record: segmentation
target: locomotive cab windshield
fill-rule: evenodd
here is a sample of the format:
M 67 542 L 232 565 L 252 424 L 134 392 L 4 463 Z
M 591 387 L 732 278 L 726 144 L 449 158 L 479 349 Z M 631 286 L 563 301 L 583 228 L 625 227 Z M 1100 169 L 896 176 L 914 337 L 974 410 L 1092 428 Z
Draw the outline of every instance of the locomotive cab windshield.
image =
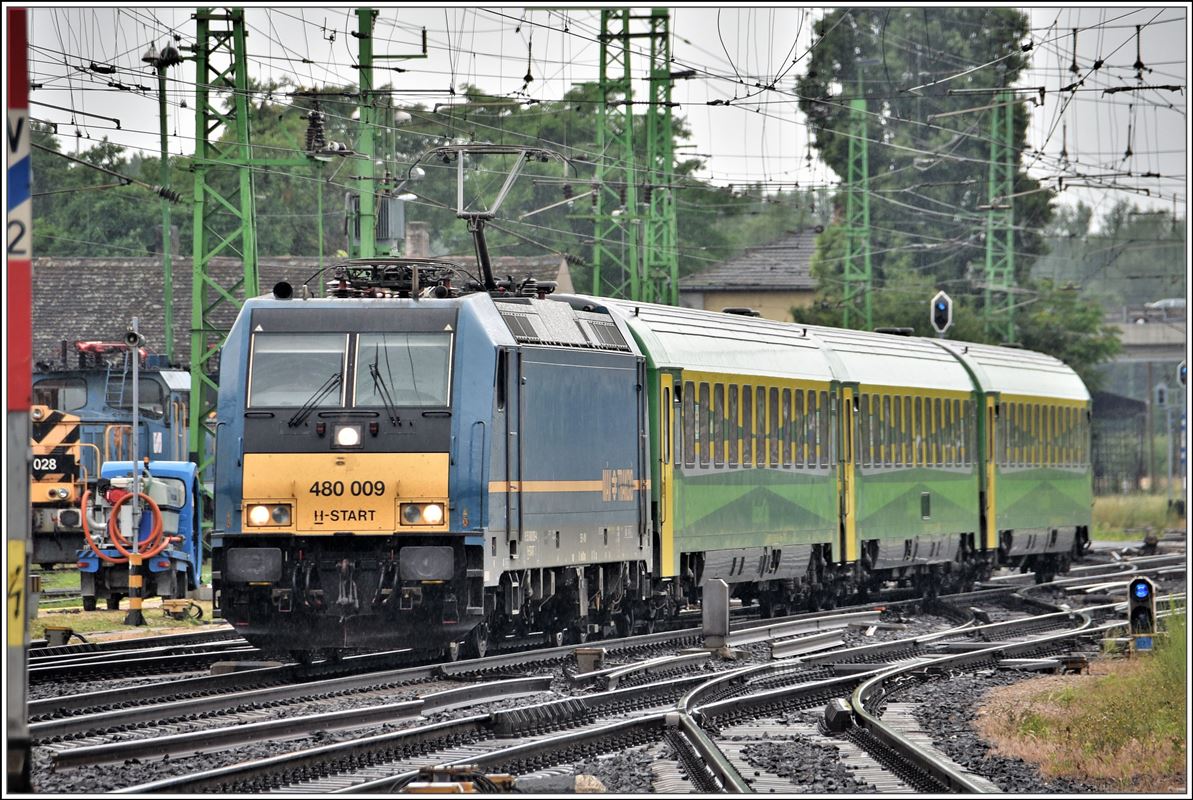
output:
M 443 407 L 449 405 L 452 339 L 451 332 L 387 332 L 369 333 L 254 333 L 248 395 L 249 408 L 290 407 L 332 407 L 385 408 L 392 418 L 392 407 Z M 344 379 L 351 368 L 352 380 Z

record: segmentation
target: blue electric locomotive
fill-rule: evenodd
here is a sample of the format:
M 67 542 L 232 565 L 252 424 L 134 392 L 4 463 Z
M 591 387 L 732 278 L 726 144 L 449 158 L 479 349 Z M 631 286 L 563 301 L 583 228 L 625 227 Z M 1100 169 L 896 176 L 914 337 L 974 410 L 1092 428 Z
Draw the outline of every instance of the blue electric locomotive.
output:
M 837 331 L 709 312 L 551 293 L 543 284 L 454 286 L 457 266 L 408 259 L 383 259 L 339 265 L 326 298 L 295 296 L 288 285 L 246 302 L 221 354 L 213 571 L 217 611 L 255 645 L 277 651 L 456 646 L 481 654 L 491 640 L 535 630 L 562 642 L 645 626 L 699 597 L 702 582 L 716 576 L 765 609 L 829 605 L 892 580 L 932 591 L 966 586 L 1003 563 L 1046 574 L 1063 569 L 1087 547 L 1090 516 L 1088 393 L 1071 369 L 1042 354 L 872 333 Z

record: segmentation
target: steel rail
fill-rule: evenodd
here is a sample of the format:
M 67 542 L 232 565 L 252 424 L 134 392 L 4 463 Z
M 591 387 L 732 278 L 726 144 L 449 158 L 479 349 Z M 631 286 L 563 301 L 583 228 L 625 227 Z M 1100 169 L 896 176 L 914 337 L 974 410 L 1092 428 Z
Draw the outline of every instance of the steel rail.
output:
M 265 704 L 278 704 L 295 699 L 346 694 L 392 684 L 412 683 L 432 678 L 437 674 L 433 665 L 361 675 L 350 678 L 332 678 L 318 681 L 244 690 L 220 695 L 190 697 L 166 703 L 147 705 L 30 723 L 30 735 L 34 741 L 66 737 L 98 730 L 108 730 L 140 724 L 165 722 L 190 714 L 210 715 Z
M 99 653 L 151 647 L 210 643 L 208 642 L 242 638 L 229 626 L 218 626 L 214 629 L 188 633 L 172 634 L 105 641 L 90 641 L 79 644 L 50 646 L 41 639 L 42 645 L 31 644 L 30 657 L 65 656 L 77 653 Z
M 192 754 L 224 750 L 236 745 L 279 740 L 309 735 L 312 731 L 354 728 L 423 715 L 428 712 L 475 704 L 500 698 L 521 696 L 549 691 L 552 680 L 551 675 L 500 681 L 431 693 L 415 699 L 380 705 L 272 720 L 185 733 L 69 749 L 54 753 L 52 759 L 57 769 L 122 761 L 133 758 L 150 758 L 183 753 Z
M 547 742 L 562 741 L 558 728 L 570 724 L 584 723 L 597 713 L 609 713 L 640 705 L 657 693 L 673 697 L 705 676 L 693 676 L 579 697 L 570 697 L 463 719 L 302 750 L 195 774 L 179 776 L 120 790 L 125 793 L 232 791 L 253 781 L 280 774 L 295 776 L 306 770 L 324 774 L 340 762 L 356 765 L 377 753 L 380 758 L 415 744 L 425 744 L 531 733 L 537 730 L 552 731 Z

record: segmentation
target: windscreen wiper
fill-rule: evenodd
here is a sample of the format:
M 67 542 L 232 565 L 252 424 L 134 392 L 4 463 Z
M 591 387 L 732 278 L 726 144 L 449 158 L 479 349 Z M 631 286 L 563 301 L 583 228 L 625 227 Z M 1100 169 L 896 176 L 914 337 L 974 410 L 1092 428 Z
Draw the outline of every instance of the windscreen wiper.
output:
M 384 405 L 388 416 L 393 425 L 398 425 L 400 420 L 395 408 L 385 380 L 382 376 L 376 362 L 369 365 L 369 371 L 373 379 L 374 386 Z
M 314 408 L 335 388 L 339 386 L 342 380 L 341 373 L 337 370 L 322 384 L 288 421 L 288 427 L 294 427 L 303 424 Z

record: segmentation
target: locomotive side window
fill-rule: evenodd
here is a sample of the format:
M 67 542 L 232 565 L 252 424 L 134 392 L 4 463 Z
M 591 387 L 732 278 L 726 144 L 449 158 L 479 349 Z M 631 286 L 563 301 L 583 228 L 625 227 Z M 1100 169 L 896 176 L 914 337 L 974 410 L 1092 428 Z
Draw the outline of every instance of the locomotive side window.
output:
M 448 333 L 361 333 L 357 342 L 354 406 L 381 406 L 385 404 L 384 394 L 388 392 L 396 406 L 438 407 L 449 405 L 452 336 Z
M 861 466 L 866 467 L 871 466 L 871 449 L 870 438 L 871 434 L 870 409 L 870 395 L 862 395 L 860 401 L 860 453 L 857 459 Z
M 138 402 L 140 413 L 160 419 L 164 416 L 166 403 L 164 387 L 157 379 L 146 377 L 141 377 L 138 383 Z M 114 382 L 109 386 L 106 403 L 113 408 L 132 409 L 132 392 L 131 381 L 127 375 L 125 380 L 120 383 Z
M 348 338 L 346 334 L 255 333 L 253 337 L 249 385 L 249 407 L 272 406 L 299 407 L 309 402 L 318 406 L 338 406 L 343 404 L 343 380 Z
M 684 384 L 682 396 L 682 408 L 684 439 L 684 465 L 692 468 L 695 464 L 696 436 L 696 426 L 695 391 L 693 382 L 689 381 Z
M 87 401 L 86 382 L 80 378 L 64 378 L 62 379 L 49 379 L 38 382 L 32 386 L 32 403 L 36 405 L 44 405 L 59 411 L 72 411 L 85 407 Z

